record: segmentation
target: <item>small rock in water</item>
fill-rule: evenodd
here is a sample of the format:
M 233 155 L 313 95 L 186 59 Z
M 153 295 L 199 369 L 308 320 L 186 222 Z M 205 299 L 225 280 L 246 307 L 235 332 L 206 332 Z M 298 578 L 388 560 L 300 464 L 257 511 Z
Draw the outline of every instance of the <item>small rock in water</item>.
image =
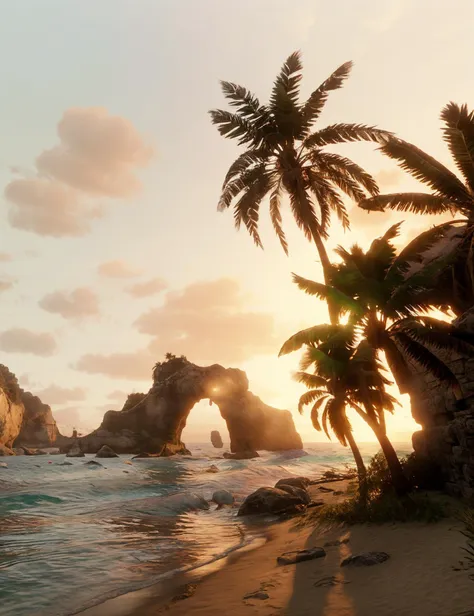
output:
M 224 452 L 223 457 L 227 459 L 239 460 L 243 460 L 256 458 L 260 457 L 257 451 L 249 450 L 245 451 L 243 451 L 234 453 Z
M 226 490 L 222 489 L 222 490 L 215 491 L 212 497 L 212 501 L 220 507 L 227 505 L 233 505 L 234 501 L 234 497 L 233 494 Z
M 252 599 L 265 600 L 269 598 L 269 596 L 266 592 L 262 591 L 253 591 L 255 592 L 248 593 L 242 598 L 245 600 Z
M 103 445 L 99 450 L 96 455 L 96 458 L 115 458 L 120 456 L 113 450 L 113 449 L 106 445 Z
M 68 461 L 65 461 L 57 465 L 62 466 L 67 466 L 72 465 L 74 464 Z
M 205 471 L 208 473 L 216 473 L 220 471 L 216 465 L 212 465 Z
M 341 563 L 341 567 L 348 566 L 371 566 L 382 563 L 386 561 L 390 558 L 389 554 L 382 552 L 365 552 L 357 555 L 353 555 L 345 559 Z
M 132 461 L 128 460 L 127 461 L 126 459 L 125 464 L 132 465 L 133 465 Z
M 287 552 L 278 557 L 277 560 L 278 564 L 284 565 L 293 564 L 305 561 L 323 557 L 327 554 L 323 547 L 316 547 L 312 548 L 298 551 Z
M 102 464 L 94 460 L 89 460 L 89 461 L 84 463 L 85 465 L 92 466 L 97 466 L 102 467 Z
M 8 468 L 8 464 L 4 462 L 0 462 L 0 468 Z
M 80 448 L 78 444 L 74 444 L 69 450 L 67 454 L 66 453 L 66 457 L 85 457 L 84 453 Z

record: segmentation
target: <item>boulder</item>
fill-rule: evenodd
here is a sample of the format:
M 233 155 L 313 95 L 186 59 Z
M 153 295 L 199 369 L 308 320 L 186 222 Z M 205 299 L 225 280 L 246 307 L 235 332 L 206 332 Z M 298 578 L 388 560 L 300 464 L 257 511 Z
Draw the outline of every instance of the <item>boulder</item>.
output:
M 88 466 L 95 467 L 103 467 L 101 463 L 94 460 L 90 460 L 84 463 L 84 464 Z
M 298 497 L 308 506 L 311 502 L 311 497 L 306 489 L 299 488 L 295 486 L 291 485 L 281 484 L 278 488 L 285 491 Z
M 289 478 L 284 478 L 278 481 L 275 485 L 276 488 L 280 488 L 282 485 L 293 486 L 301 489 L 305 489 L 309 486 L 311 482 L 308 478 L 304 477 L 287 477 Z
M 0 444 L 0 456 L 10 456 L 15 455 L 13 451 L 14 450 L 12 450 L 4 445 Z
M 354 566 L 358 567 L 365 566 L 371 566 L 375 565 L 380 564 L 388 560 L 391 557 L 385 552 L 378 552 L 374 551 L 372 552 L 366 552 L 351 556 L 344 559 L 341 563 L 341 567 L 348 566 Z
M 4 462 L 0 462 L 0 468 L 8 468 L 8 464 Z
M 69 450 L 66 455 L 66 457 L 84 457 L 85 455 L 83 451 L 81 449 L 78 443 L 75 443 Z
M 25 455 L 25 450 L 24 452 L 23 448 L 13 448 L 13 454 L 16 456 L 21 456 Z
M 321 547 L 314 547 L 312 548 L 306 549 L 298 551 L 287 552 L 278 557 L 277 560 L 278 564 L 283 565 L 287 565 L 319 558 L 326 556 L 326 551 Z
M 219 432 L 215 430 L 211 431 L 211 435 L 210 436 L 211 442 L 214 448 L 222 448 L 223 446 L 223 441 L 221 436 Z
M 219 472 L 219 468 L 215 465 L 211 465 L 205 472 L 210 473 L 215 473 Z
M 242 451 L 240 452 L 233 453 L 225 452 L 224 451 L 223 457 L 227 459 L 240 460 L 252 459 L 255 458 L 260 457 L 257 451 Z
M 235 499 L 234 498 L 233 494 L 228 491 L 224 489 L 213 492 L 212 501 L 220 507 L 227 505 L 233 505 Z
M 105 445 L 101 447 L 101 449 L 97 452 L 96 457 L 99 458 L 114 458 L 119 457 L 109 446 Z
M 300 513 L 306 509 L 306 505 L 303 498 L 280 489 L 268 487 L 262 487 L 257 490 L 246 498 L 240 507 L 238 512 L 238 516 L 260 514 Z

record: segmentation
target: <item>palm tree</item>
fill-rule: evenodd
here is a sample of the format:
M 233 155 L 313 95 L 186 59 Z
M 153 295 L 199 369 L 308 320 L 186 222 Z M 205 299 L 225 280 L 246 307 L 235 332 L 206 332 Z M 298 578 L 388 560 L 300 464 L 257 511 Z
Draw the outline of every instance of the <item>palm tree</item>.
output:
M 391 383 L 383 374 L 384 369 L 374 350 L 364 339 L 360 340 L 357 329 L 353 324 L 336 326 L 328 325 L 321 325 L 299 332 L 287 340 L 280 351 L 280 356 L 298 350 L 303 346 L 307 347 L 301 362 L 302 371 L 295 375 L 296 379 L 310 389 L 300 397 L 298 409 L 301 413 L 305 405 L 312 404 L 311 417 L 314 428 L 321 431 L 321 425 L 329 439 L 329 425 L 341 444 L 350 446 L 357 466 L 361 499 L 365 500 L 367 496 L 366 470 L 358 447 L 355 442 L 346 412 L 347 407 L 354 409 L 374 431 L 387 460 L 394 486 L 400 494 L 406 493 L 409 487 L 397 455 L 386 433 L 384 415 L 385 411 L 393 412 L 396 401 L 384 388 Z M 314 366 L 314 374 L 306 372 L 310 366 Z M 321 422 L 319 418 L 322 410 Z
M 245 150 L 230 167 L 225 177 L 217 209 L 221 211 L 233 205 L 236 228 L 244 224 L 257 246 L 263 248 L 258 229 L 260 205 L 269 196 L 270 219 L 284 251 L 288 255 L 288 246 L 282 225 L 281 208 L 282 197 L 286 194 L 289 199 L 293 216 L 298 226 L 309 240 L 316 243 L 325 279 L 328 283 L 330 262 L 323 242 L 328 236 L 331 213 L 336 213 L 344 228 L 349 228 L 349 220 L 342 196 L 344 194 L 357 201 L 361 201 L 368 195 L 378 195 L 377 183 L 367 172 L 351 160 L 338 154 L 326 151 L 325 146 L 356 141 L 377 141 L 391 134 L 371 126 L 339 123 L 314 131 L 313 126 L 320 115 L 331 91 L 341 88 L 352 67 L 351 61 L 342 65 L 310 95 L 303 104 L 299 100 L 302 65 L 299 51 L 288 57 L 274 83 L 269 103 L 264 106 L 247 88 L 225 81 L 221 82 L 223 94 L 235 111 L 210 110 L 212 121 L 224 137 L 238 140 L 239 145 L 245 146 Z M 334 314 L 330 305 L 330 317 L 334 322 Z
M 381 211 L 388 209 L 413 212 L 420 214 L 439 214 L 448 213 L 458 215 L 458 219 L 438 226 L 424 234 L 424 240 L 430 237 L 441 241 L 439 253 L 446 255 L 451 251 L 456 258 L 446 267 L 439 270 L 437 278 L 437 294 L 448 298 L 452 308 L 459 316 L 474 304 L 474 112 L 468 110 L 466 105 L 458 105 L 451 102 L 442 109 L 441 118 L 444 124 L 443 137 L 447 144 L 455 165 L 462 177 L 460 178 L 445 166 L 412 144 L 392 136 L 381 137 L 383 142 L 379 151 L 397 162 L 400 167 L 429 188 L 430 192 L 416 192 L 373 195 L 360 201 L 358 206 L 369 211 Z

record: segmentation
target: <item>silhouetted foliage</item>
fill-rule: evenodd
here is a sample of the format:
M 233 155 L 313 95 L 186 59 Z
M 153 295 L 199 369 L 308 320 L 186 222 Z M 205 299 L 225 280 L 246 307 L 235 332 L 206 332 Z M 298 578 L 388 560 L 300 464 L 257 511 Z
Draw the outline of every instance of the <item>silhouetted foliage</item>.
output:
M 459 105 L 450 101 L 441 112 L 441 118 L 444 124 L 443 136 L 462 179 L 438 161 L 415 146 L 392 135 L 386 137 L 379 150 L 394 161 L 404 170 L 420 182 L 426 185 L 431 192 L 417 192 L 377 195 L 361 200 L 359 204 L 364 210 L 381 211 L 388 209 L 413 212 L 420 214 L 455 214 L 458 220 L 442 224 L 423 233 L 424 238 L 440 239 L 447 238 L 459 223 L 464 223 L 460 242 L 445 242 L 445 249 L 452 252 L 450 262 L 443 264 L 441 260 L 438 264 L 438 282 L 436 286 L 436 294 L 448 298 L 452 309 L 460 315 L 474 304 L 474 254 L 472 241 L 474 237 L 474 229 L 471 223 L 474 215 L 474 111 L 469 112 L 467 105 Z
M 466 512 L 463 517 L 463 521 L 465 525 L 465 529 L 462 532 L 464 536 L 468 539 L 467 546 L 464 550 L 467 555 L 467 559 L 471 567 L 474 567 L 474 509 L 470 507 Z
M 153 380 L 155 383 L 164 381 L 171 376 L 185 367 L 189 363 L 185 355 L 177 356 L 169 352 L 165 354 L 165 361 L 156 363 L 153 369 Z
M 12 403 L 21 403 L 21 389 L 19 385 L 18 381 L 15 375 L 4 365 L 0 364 L 0 388 L 3 389 Z
M 137 392 L 135 392 L 128 395 L 124 405 L 121 411 L 125 411 L 130 409 L 134 407 L 146 397 L 146 394 Z

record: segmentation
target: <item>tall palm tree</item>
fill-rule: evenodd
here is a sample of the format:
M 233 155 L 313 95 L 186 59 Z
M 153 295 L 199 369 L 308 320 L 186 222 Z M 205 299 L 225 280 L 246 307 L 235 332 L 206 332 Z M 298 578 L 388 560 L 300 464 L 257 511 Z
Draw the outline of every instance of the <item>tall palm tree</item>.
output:
M 396 401 L 384 388 L 391 383 L 384 375 L 384 368 L 373 349 L 366 340 L 361 339 L 356 327 L 350 324 L 337 326 L 321 325 L 299 332 L 287 340 L 280 351 L 280 356 L 295 351 L 305 346 L 306 350 L 301 361 L 302 371 L 295 375 L 297 380 L 310 388 L 300 398 L 298 409 L 301 413 L 305 405 L 312 404 L 311 419 L 314 427 L 318 430 L 324 429 L 329 439 L 329 425 L 342 445 L 350 444 L 358 471 L 360 495 L 364 500 L 367 496 L 366 471 L 360 452 L 352 434 L 352 430 L 346 412 L 346 408 L 352 407 L 371 428 L 374 432 L 386 457 L 394 485 L 400 494 L 406 493 L 409 487 L 396 452 L 386 434 L 384 412 L 393 412 Z M 314 366 L 314 374 L 306 372 L 310 366 Z
M 312 93 L 305 102 L 300 102 L 299 94 L 302 66 L 300 52 L 295 52 L 288 57 L 274 83 L 269 103 L 264 106 L 247 88 L 225 81 L 221 82 L 222 92 L 235 112 L 220 110 L 210 110 L 212 121 L 224 137 L 237 140 L 245 149 L 230 167 L 225 177 L 218 206 L 221 211 L 233 205 L 235 226 L 239 228 L 244 224 L 257 246 L 262 247 L 258 228 L 260 205 L 269 196 L 270 218 L 284 251 L 288 254 L 288 246 L 282 224 L 281 209 L 282 197 L 286 194 L 289 199 L 293 216 L 298 226 L 309 240 L 315 242 L 326 282 L 329 276 L 330 262 L 323 242 L 328 236 L 331 213 L 336 213 L 344 228 L 349 228 L 349 220 L 342 194 L 360 202 L 368 195 L 377 196 L 378 188 L 374 179 L 352 160 L 326 150 L 327 145 L 358 141 L 377 141 L 391 134 L 373 127 L 359 124 L 336 123 L 316 131 L 312 128 L 321 114 L 330 92 L 342 87 L 352 68 L 351 61 L 342 65 Z M 331 317 L 334 322 L 334 315 L 329 305 Z
M 381 152 L 398 163 L 400 167 L 429 188 L 429 192 L 407 192 L 369 196 L 358 202 L 361 208 L 371 211 L 381 211 L 388 209 L 413 212 L 420 214 L 440 214 L 447 213 L 456 214 L 458 219 L 438 226 L 424 234 L 425 238 L 437 236 L 441 242 L 439 254 L 445 254 L 452 251 L 457 258 L 446 267 L 439 270 L 437 278 L 437 293 L 449 298 L 450 305 L 457 314 L 461 314 L 474 304 L 474 112 L 468 110 L 467 105 L 459 105 L 451 102 L 442 109 L 441 118 L 444 124 L 443 135 L 461 178 L 435 159 L 414 145 L 391 135 L 382 138 Z M 432 259 L 434 255 L 426 255 Z

